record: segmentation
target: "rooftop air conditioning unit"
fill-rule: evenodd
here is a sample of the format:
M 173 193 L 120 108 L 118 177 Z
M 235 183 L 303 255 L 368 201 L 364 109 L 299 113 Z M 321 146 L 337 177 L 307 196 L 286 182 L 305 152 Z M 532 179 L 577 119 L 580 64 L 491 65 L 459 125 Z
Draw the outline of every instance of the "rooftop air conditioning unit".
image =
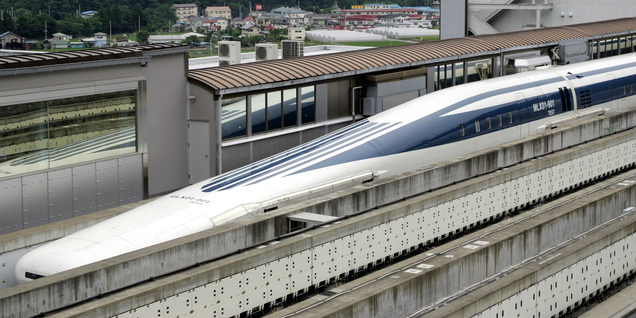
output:
M 282 40 L 281 43 L 283 54 L 283 59 L 289 58 L 300 57 L 304 56 L 304 42 L 300 41 L 296 41 Z
M 241 47 L 239 41 L 218 41 L 219 66 L 224 66 L 236 64 L 241 64 Z
M 269 60 L 273 60 L 278 59 L 278 46 L 279 45 L 270 43 L 264 44 L 260 43 L 262 44 L 256 44 L 255 54 L 256 60 L 257 61 Z

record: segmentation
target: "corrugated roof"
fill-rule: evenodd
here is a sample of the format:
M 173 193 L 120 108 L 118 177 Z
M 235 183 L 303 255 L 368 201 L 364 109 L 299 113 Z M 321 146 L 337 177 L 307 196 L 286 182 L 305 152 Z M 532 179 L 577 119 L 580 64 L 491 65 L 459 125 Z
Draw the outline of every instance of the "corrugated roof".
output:
M 437 41 L 418 44 L 405 45 L 298 58 L 266 61 L 261 62 L 191 70 L 188 75 L 189 79 L 215 90 L 223 90 L 288 81 L 348 72 L 362 73 L 395 66 L 435 59 L 527 46 L 546 44 L 571 39 L 592 37 L 636 31 L 636 17 L 615 20 L 533 30 L 470 37 Z
M 16 68 L 62 64 L 101 60 L 122 58 L 140 56 L 146 51 L 185 46 L 181 44 L 152 44 L 147 45 L 128 47 L 118 47 L 102 48 L 54 53 L 8 56 L 6 57 L 0 57 L 0 69 Z

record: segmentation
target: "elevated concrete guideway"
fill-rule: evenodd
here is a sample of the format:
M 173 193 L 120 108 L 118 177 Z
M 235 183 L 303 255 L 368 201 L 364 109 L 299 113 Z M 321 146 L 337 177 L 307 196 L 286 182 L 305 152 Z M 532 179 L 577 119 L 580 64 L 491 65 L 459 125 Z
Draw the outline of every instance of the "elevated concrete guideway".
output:
M 101 295 L 101 299 L 68 309 L 59 315 L 84 317 L 118 315 L 125 317 L 161 307 L 181 308 L 196 301 L 199 307 L 188 309 L 206 313 L 216 308 L 232 315 L 260 307 L 264 296 L 267 302 L 275 302 L 308 289 L 307 284 L 319 286 L 329 282 L 335 273 L 355 271 L 386 257 L 382 255 L 372 255 L 377 245 L 367 252 L 361 245 L 355 257 L 346 260 L 344 251 L 364 240 L 365 232 L 375 228 L 394 233 L 396 242 L 379 249 L 392 257 L 439 237 L 445 237 L 489 219 L 500 217 L 506 212 L 561 190 L 542 183 L 550 168 L 570 169 L 584 161 L 590 163 L 592 172 L 603 175 L 630 164 L 629 144 L 634 138 L 632 130 L 608 136 L 611 131 L 623 131 L 636 124 L 636 111 L 632 110 L 587 120 L 576 126 L 563 128 L 391 178 L 368 184 L 279 209 L 250 219 L 240 221 L 108 260 L 0 291 L 0 304 L 5 316 L 30 316 L 68 306 Z M 377 208 L 381 208 L 317 230 L 279 240 L 280 235 L 287 233 L 288 215 L 306 212 L 337 216 L 351 215 Z M 441 205 L 461 214 L 445 214 L 434 220 L 425 215 L 428 229 L 422 232 L 411 230 L 405 239 L 398 235 L 400 227 L 416 224 L 418 215 Z M 566 190 L 595 176 L 579 173 L 566 178 L 562 185 Z M 481 209 L 470 212 L 458 206 L 496 194 Z M 418 197 L 414 197 L 394 206 L 388 204 L 479 175 L 484 176 Z M 269 269 L 280 277 L 266 284 L 259 280 L 262 269 Z M 226 288 L 225 298 L 210 299 L 206 288 Z M 528 182 L 535 185 L 513 195 L 497 195 Z M 211 262 L 207 261 L 270 241 L 272 243 Z M 329 261 L 330 245 L 343 253 L 340 260 Z M 246 284 L 248 277 L 256 289 L 243 294 Z M 614 161 L 596 164 L 601 153 Z M 588 141 L 582 148 L 566 148 Z M 620 151 L 620 155 L 608 155 L 608 151 Z M 504 168 L 508 169 L 489 175 L 484 174 Z M 143 282 L 138 287 L 128 287 Z M 174 273 L 161 279 L 155 278 Z M 530 160 L 544 156 L 541 160 Z

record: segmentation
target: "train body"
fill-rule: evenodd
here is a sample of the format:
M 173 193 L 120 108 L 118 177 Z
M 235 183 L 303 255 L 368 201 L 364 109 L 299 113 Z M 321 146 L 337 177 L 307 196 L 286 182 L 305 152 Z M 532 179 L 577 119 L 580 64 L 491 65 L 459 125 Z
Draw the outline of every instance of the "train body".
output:
M 16 267 L 16 277 L 20 283 L 32 280 L 194 233 L 258 213 L 303 191 L 309 191 L 340 182 L 355 184 L 373 178 L 384 178 L 503 143 L 526 137 L 569 122 L 626 108 L 636 100 L 636 53 L 616 57 L 496 78 L 452 87 L 426 95 L 284 152 L 182 189 L 108 220 L 33 250 L 20 259 Z

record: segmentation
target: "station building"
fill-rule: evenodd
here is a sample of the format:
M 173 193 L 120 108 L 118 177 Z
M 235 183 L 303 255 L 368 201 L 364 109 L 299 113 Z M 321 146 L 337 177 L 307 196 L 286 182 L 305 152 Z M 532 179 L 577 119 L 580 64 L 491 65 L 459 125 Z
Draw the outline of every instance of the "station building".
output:
M 123 48 L 105 48 L 72 52 L 0 57 L 0 203 L 0 235 L 164 194 L 281 152 L 430 92 L 465 83 L 532 69 L 535 65 L 515 63 L 542 57 L 550 63 L 565 63 L 634 52 L 636 48 L 636 18 L 618 20 L 407 45 L 192 70 L 188 69 L 188 47 L 177 44 L 160 44 Z M 555 49 L 571 54 L 559 55 Z

